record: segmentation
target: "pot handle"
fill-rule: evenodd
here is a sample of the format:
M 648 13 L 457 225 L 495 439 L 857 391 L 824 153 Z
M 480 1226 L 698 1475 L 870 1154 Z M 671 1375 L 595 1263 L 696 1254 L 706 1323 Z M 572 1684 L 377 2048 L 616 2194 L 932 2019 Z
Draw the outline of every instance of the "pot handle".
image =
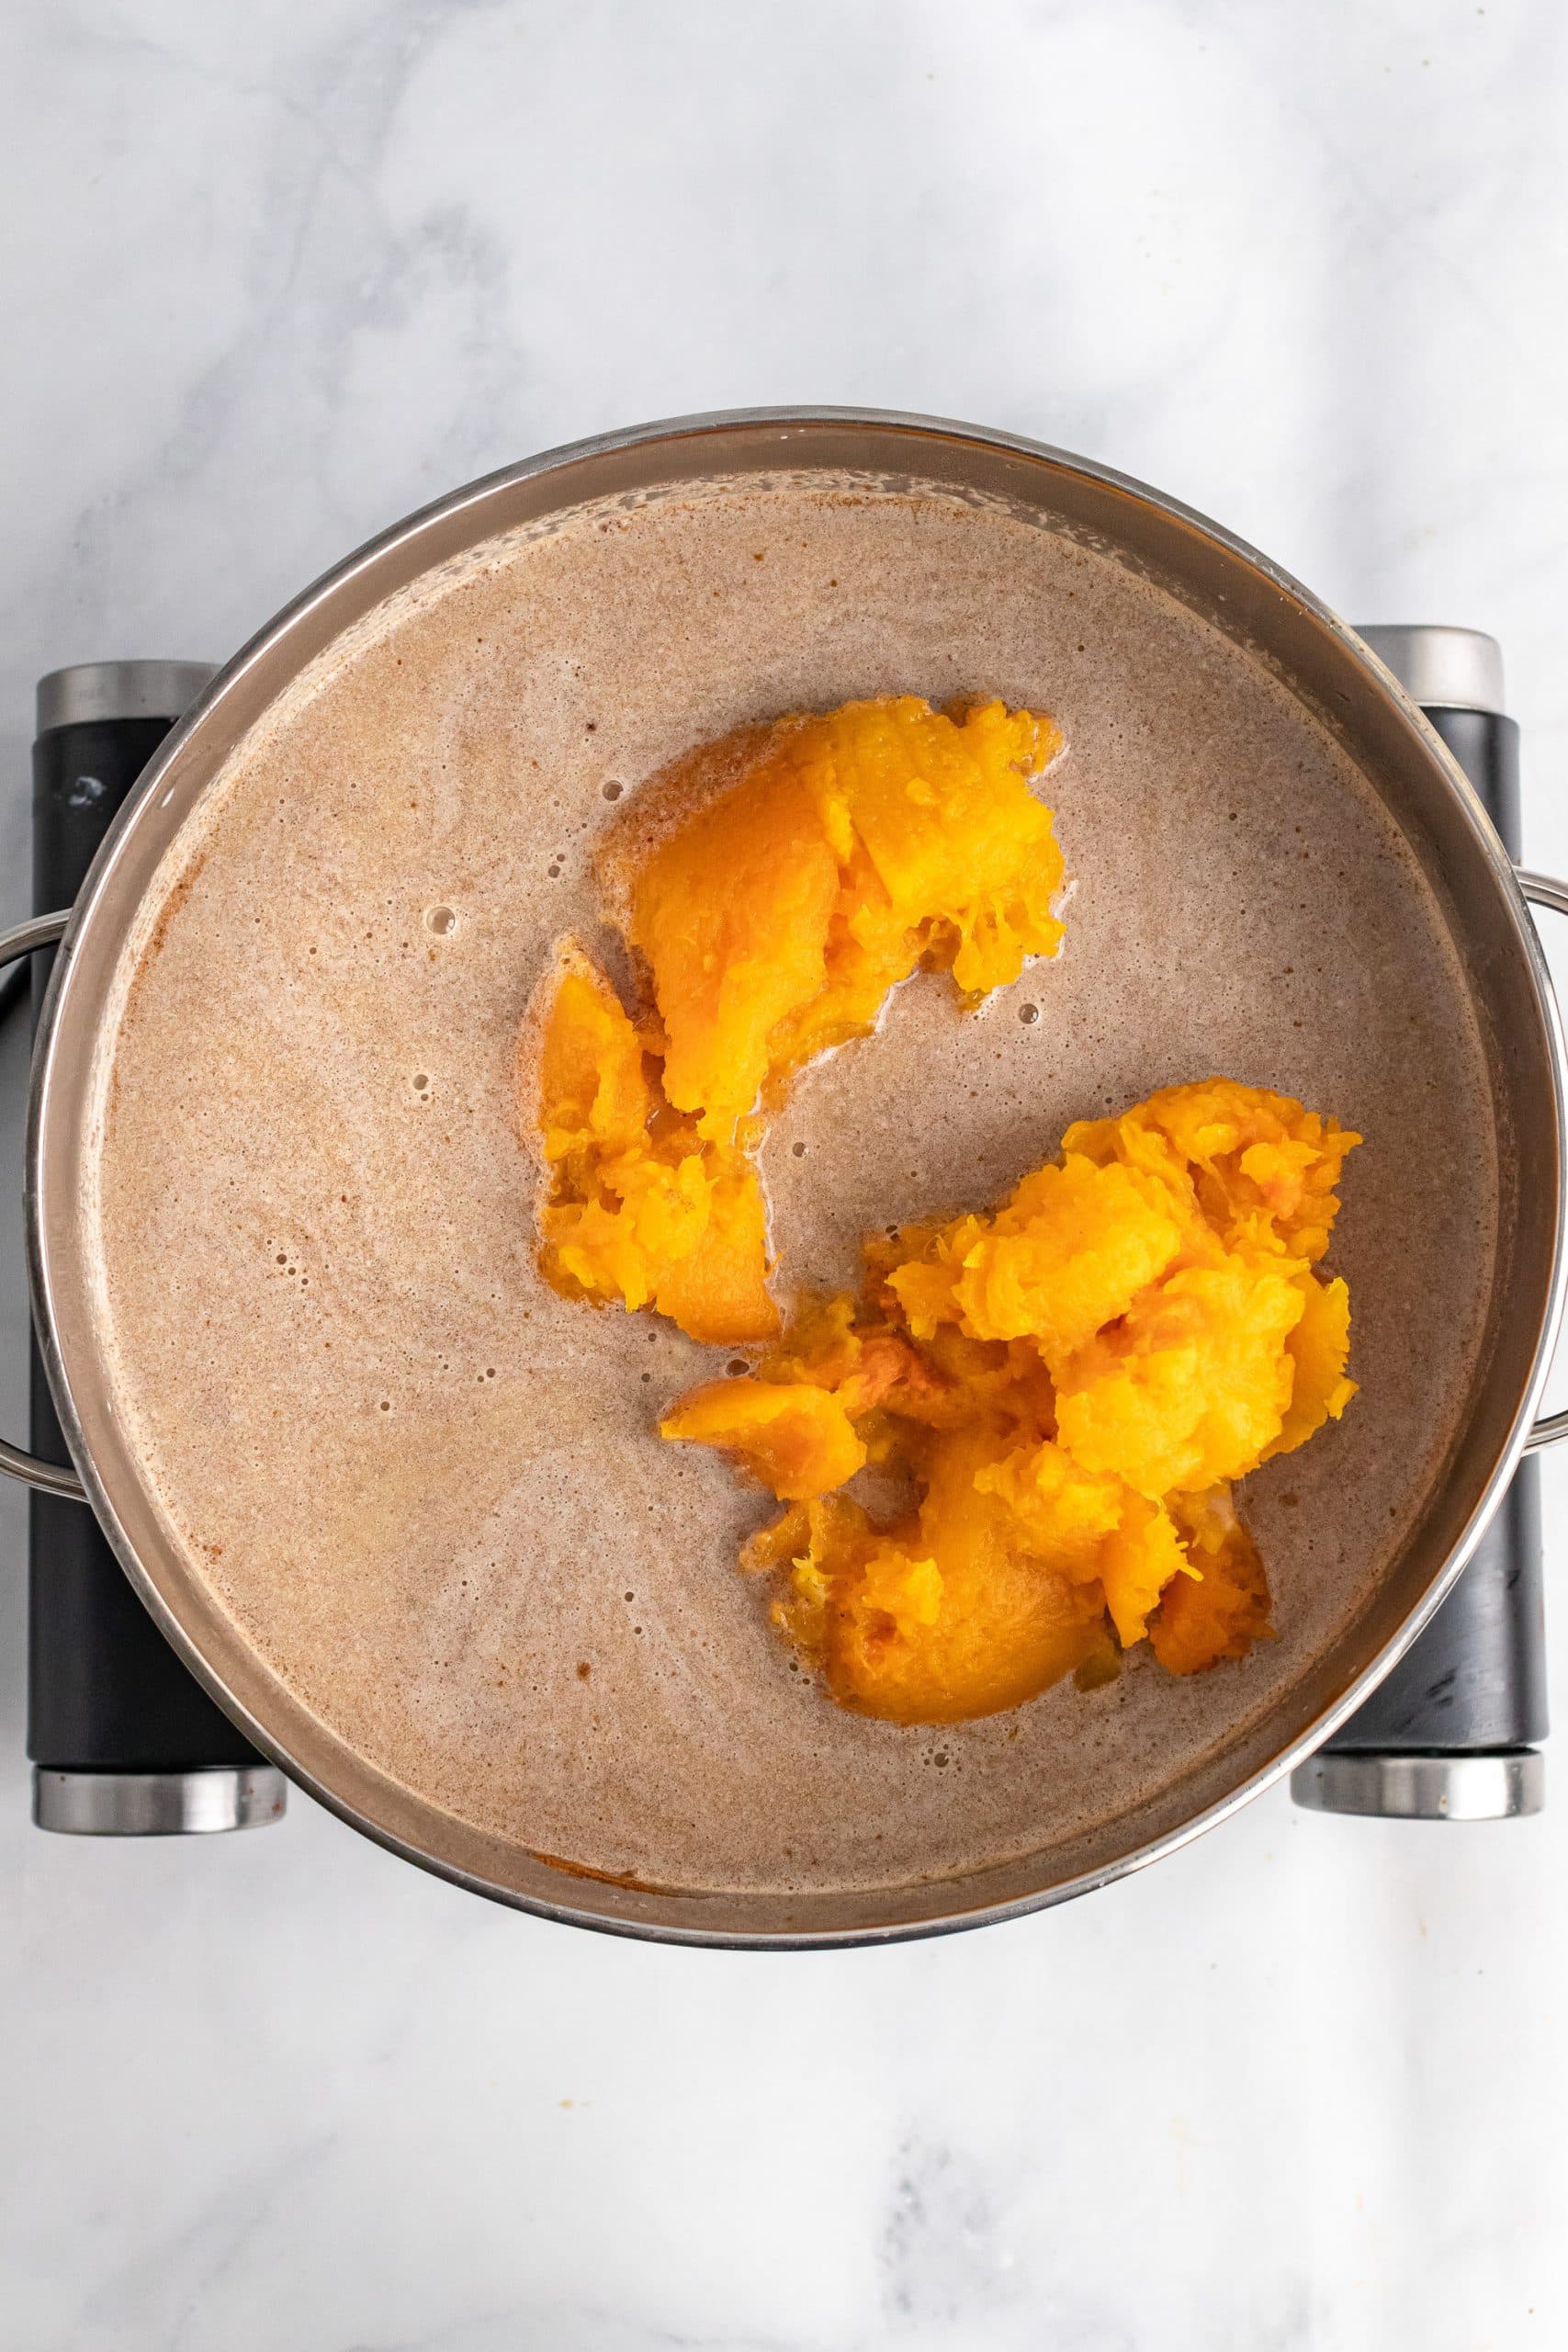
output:
M 86 1498 L 82 1485 L 73 1469 L 45 1461 L 0 1438 L 0 1474 L 10 1476 L 33 1487 L 53 1495 L 85 1503 Z M 34 917 L 0 935 L 0 969 L 41 948 L 52 946 L 61 939 L 69 921 L 68 910 Z
M 1544 875 L 1522 868 L 1515 869 L 1520 889 L 1529 903 L 1568 916 L 1568 885 Z M 1568 1408 L 1537 1419 L 1529 1435 L 1523 1451 L 1531 1454 L 1551 1446 L 1568 1437 Z

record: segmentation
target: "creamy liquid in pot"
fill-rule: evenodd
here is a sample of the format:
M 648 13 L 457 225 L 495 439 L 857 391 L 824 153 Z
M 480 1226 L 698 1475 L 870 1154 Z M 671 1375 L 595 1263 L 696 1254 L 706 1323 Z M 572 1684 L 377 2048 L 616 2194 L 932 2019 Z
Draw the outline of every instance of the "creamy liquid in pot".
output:
M 712 489 L 588 512 L 403 599 L 315 671 L 241 748 L 165 879 L 169 906 L 136 982 L 117 1048 L 98 1176 L 103 1274 L 115 1395 L 188 1554 L 278 1675 L 355 1751 L 428 1800 L 528 1849 L 673 1887 L 864 1888 L 966 1871 L 1055 1843 L 1135 1803 L 1269 1707 L 1365 1596 L 1421 1506 L 1472 1366 L 1495 1243 L 1493 1119 L 1479 1043 L 1441 919 L 1371 789 L 1261 667 L 1164 594 L 1046 528 L 942 496 L 795 486 Z M 998 695 L 1056 713 L 1068 746 L 1044 785 L 1074 880 L 1065 952 L 965 1017 L 944 983 L 921 976 L 895 996 L 879 1033 L 802 1077 L 764 1158 L 787 1278 L 848 1280 L 864 1227 L 995 1200 L 1077 1119 L 1213 1071 L 1286 1090 L 1362 1130 L 1329 1263 L 1350 1281 L 1359 1396 L 1343 1421 L 1242 1489 L 1274 1587 L 1279 1639 L 1245 1663 L 1178 1682 L 1135 1655 L 1114 1687 L 1084 1696 L 1067 1683 L 1016 1713 L 931 1734 L 847 1716 L 791 1665 L 734 1553 L 763 1511 L 716 1457 L 658 1442 L 658 1408 L 725 1362 L 655 1319 L 562 1302 L 536 1274 L 532 1171 L 514 1132 L 513 1047 L 529 993 L 560 933 L 596 937 L 590 857 L 615 800 L 689 744 L 750 719 L 894 691 Z

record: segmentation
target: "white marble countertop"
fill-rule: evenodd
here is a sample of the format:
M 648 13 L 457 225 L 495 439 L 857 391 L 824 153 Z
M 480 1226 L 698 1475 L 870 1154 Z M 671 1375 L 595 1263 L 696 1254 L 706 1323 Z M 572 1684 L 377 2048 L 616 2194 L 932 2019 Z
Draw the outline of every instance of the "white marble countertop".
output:
M 1211 0 L 258 0 L 244 11 L 182 0 L 12 0 L 0 38 L 5 310 L 2 914 L 26 905 L 25 759 L 36 674 L 99 655 L 222 656 L 299 585 L 374 528 L 458 481 L 533 449 L 653 414 L 794 398 L 898 406 L 998 423 L 1104 458 L 1222 517 L 1358 618 L 1457 620 L 1498 635 L 1526 743 L 1529 857 L 1568 870 L 1568 183 L 1562 171 L 1568 22 L 1551 0 L 1324 0 L 1306 11 Z M 1568 2342 L 1568 1777 L 1532 1822 L 1434 1829 L 1312 1818 L 1277 1792 L 1190 1850 L 1107 1894 L 1002 1929 L 879 1952 L 789 1958 L 662 1951 L 576 1934 L 490 1907 L 395 1861 L 298 1798 L 283 1828 L 238 1838 L 115 1845 L 47 1838 L 27 1826 L 20 1597 L 25 1509 L 0 1495 L 0 2343 L 19 2352 L 641 2352 L 677 2345 L 773 2352 L 1506 2352 Z M 1 1039 L 0 1427 L 22 1419 L 24 1304 L 15 1200 L 21 1042 Z M 1549 1570 L 1568 1573 L 1568 1471 L 1548 1467 Z M 1557 1712 L 1568 1716 L 1568 1593 L 1551 1603 Z

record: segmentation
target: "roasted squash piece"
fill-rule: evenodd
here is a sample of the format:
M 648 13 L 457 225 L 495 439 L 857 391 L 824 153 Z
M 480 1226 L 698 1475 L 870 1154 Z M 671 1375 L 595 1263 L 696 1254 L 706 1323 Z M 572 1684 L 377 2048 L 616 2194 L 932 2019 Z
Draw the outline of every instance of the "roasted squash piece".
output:
M 780 1328 L 777 1309 L 768 1292 L 765 1207 L 756 1164 L 733 1147 L 703 1142 L 689 1123 L 670 1118 L 644 1042 L 603 971 L 570 942 L 559 955 L 541 1007 L 535 1122 L 547 1171 L 548 1195 L 539 1210 L 542 1270 L 558 1289 L 598 1302 L 617 1300 L 631 1310 L 653 1303 L 694 1338 L 719 1345 L 769 1340 Z
M 867 1454 L 843 1406 L 830 1391 L 807 1385 L 779 1385 L 744 1377 L 713 1381 L 688 1393 L 660 1421 L 660 1434 L 669 1441 L 706 1443 L 727 1453 L 780 1499 L 795 1501 L 818 1498 L 841 1486 L 863 1465 Z
M 670 1102 L 696 1118 L 702 1135 L 728 1141 L 760 1100 L 809 1057 L 872 1028 L 889 989 L 924 960 L 951 970 L 961 991 L 975 998 L 1018 976 L 1025 956 L 1055 953 L 1063 931 L 1051 908 L 1064 875 L 1050 813 L 1026 784 L 1061 744 L 1054 721 L 992 702 L 955 718 L 906 696 L 857 703 L 748 733 L 744 774 L 683 813 L 638 863 L 630 881 L 627 938 L 647 962 L 667 1044 L 662 1080 Z M 716 775 L 730 775 L 734 746 L 713 746 Z M 688 760 L 682 773 L 689 795 L 695 773 Z
M 769 1067 L 769 1038 L 776 1025 L 817 998 L 824 989 L 829 926 L 839 888 L 839 865 L 818 823 L 810 797 L 787 769 L 765 761 L 744 782 L 694 814 L 655 850 L 635 881 L 629 938 L 651 968 L 657 1007 L 667 1042 L 662 1083 L 671 1104 L 696 1116 L 701 1133 L 728 1142 L 756 1102 Z
M 1279 1097 L 1213 1080 L 1071 1130 L 1061 1159 L 1031 1173 L 994 1215 L 973 1214 L 868 1241 L 862 1293 L 806 1300 L 761 1367 L 777 1397 L 817 1393 L 863 1450 L 843 1457 L 905 1478 L 912 1507 L 883 1521 L 828 1483 L 831 1454 L 823 1445 L 763 1481 L 799 1503 L 748 1546 L 745 1564 L 777 1573 L 774 1617 L 843 1705 L 899 1722 L 947 1722 L 1015 1706 L 1073 1668 L 1089 1688 L 1145 1635 L 1164 1667 L 1182 1675 L 1241 1656 L 1270 1629 L 1264 1567 L 1231 1499 L 1230 1483 L 1308 1437 L 1350 1400 L 1347 1288 L 1313 1272 L 1338 1202 L 1331 1187 L 1355 1138 Z M 716 1440 L 677 1406 L 665 1433 Z M 748 1384 L 716 1384 L 716 1411 Z M 797 1427 L 816 1430 L 815 1409 L 795 1405 Z
M 616 913 L 652 981 L 654 1011 L 634 1023 L 603 971 L 570 940 L 558 949 L 533 1083 L 538 1143 L 552 1180 L 539 1218 L 547 1278 L 573 1295 L 658 1307 L 694 1338 L 725 1344 L 767 1339 L 779 1328 L 770 1295 L 765 1201 L 753 1159 L 757 1110 L 806 1058 L 872 1028 L 888 991 L 923 959 L 951 965 L 962 989 L 975 994 L 1016 973 L 1024 955 L 1054 951 L 1062 929 L 1049 910 L 1063 872 L 1049 814 L 1023 781 L 1060 743 L 1053 721 L 992 703 L 955 719 L 906 696 L 747 729 L 707 751 L 715 788 L 705 791 L 703 751 L 678 763 L 676 806 L 622 876 Z
M 1151 1645 L 1157 1661 L 1168 1671 L 1179 1675 L 1201 1671 L 1224 1660 L 1242 1658 L 1258 1640 L 1272 1638 L 1267 1581 L 1257 1547 L 1237 1516 L 1227 1490 L 1222 1488 L 1206 1497 L 1185 1499 L 1178 1506 L 1188 1558 L 1196 1575 L 1175 1578 L 1167 1589 L 1150 1628 Z

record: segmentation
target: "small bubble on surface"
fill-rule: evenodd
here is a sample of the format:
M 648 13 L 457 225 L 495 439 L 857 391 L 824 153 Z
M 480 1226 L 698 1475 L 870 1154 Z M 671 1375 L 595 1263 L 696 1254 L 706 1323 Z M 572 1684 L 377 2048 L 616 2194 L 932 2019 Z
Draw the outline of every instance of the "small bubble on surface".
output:
M 800 1159 L 807 1156 L 807 1147 L 804 1142 L 796 1141 L 792 1148 L 793 1156 Z
M 438 904 L 427 909 L 423 918 L 426 928 L 435 935 L 446 936 L 455 930 L 457 920 L 455 910 L 447 905 Z
M 1039 1020 L 1039 1007 L 1032 1003 L 1025 1003 L 1019 1008 L 1020 1022 L 1025 1025 L 1033 1025 Z
M 623 795 L 624 786 L 620 782 L 612 780 L 606 782 L 602 788 L 604 800 L 614 802 Z
M 750 1368 L 745 1359 L 732 1358 L 727 1364 L 727 1372 L 731 1377 L 744 1375 Z

